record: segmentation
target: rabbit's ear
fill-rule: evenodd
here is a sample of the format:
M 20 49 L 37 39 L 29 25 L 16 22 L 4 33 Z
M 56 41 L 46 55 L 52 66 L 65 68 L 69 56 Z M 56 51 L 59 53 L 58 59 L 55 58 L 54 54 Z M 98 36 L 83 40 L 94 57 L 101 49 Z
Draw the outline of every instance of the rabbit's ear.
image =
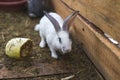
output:
M 52 23 L 53 24 L 56 31 L 57 32 L 61 30 L 60 26 L 56 19 L 54 18 L 45 11 L 44 10 L 45 15 Z
M 64 22 L 62 27 L 64 28 L 62 29 L 68 31 L 71 24 L 79 12 L 80 11 L 76 11 L 72 13 L 72 14 L 65 18 Z

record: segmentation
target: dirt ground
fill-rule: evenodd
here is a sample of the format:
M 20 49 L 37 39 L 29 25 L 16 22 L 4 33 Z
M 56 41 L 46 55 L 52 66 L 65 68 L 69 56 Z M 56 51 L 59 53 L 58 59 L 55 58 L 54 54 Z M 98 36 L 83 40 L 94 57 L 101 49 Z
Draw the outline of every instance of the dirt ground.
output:
M 9 80 L 61 80 L 61 78 L 72 75 L 73 74 L 79 72 L 74 78 L 70 79 L 71 80 L 102 80 L 98 74 L 97 73 L 95 68 L 88 58 L 89 57 L 86 57 L 85 53 L 79 45 L 75 42 L 73 42 L 73 51 L 72 49 L 71 53 L 67 54 L 64 56 L 59 56 L 61 57 L 57 60 L 54 59 L 50 57 L 50 52 L 48 48 L 48 47 L 41 49 L 39 46 L 40 39 L 39 34 L 38 32 L 34 31 L 34 26 L 38 23 L 39 23 L 40 18 L 34 19 L 30 19 L 27 13 L 27 12 L 20 11 L 22 12 L 12 12 L 0 11 L 0 64 L 5 66 L 4 67 L 8 70 L 12 72 L 9 74 L 3 70 L 0 70 L 4 72 L 0 72 L 2 75 L 7 74 L 7 75 L 3 77 Z M 34 43 L 33 48 L 32 54 L 24 59 L 19 60 L 10 58 L 9 57 L 5 55 L 5 46 L 8 41 L 13 38 L 17 38 L 15 37 L 21 37 L 28 38 L 32 39 Z M 42 63 L 43 66 L 43 64 L 47 64 L 45 68 L 45 65 L 41 68 L 42 69 L 46 69 L 46 72 L 45 72 L 42 74 L 40 68 L 34 69 L 36 70 L 32 70 L 32 68 L 37 67 L 39 67 Z M 61 64 L 60 66 L 56 65 L 56 68 L 61 66 L 63 68 L 57 68 L 61 70 L 59 70 L 55 72 L 54 69 L 55 68 L 54 65 L 59 63 Z M 51 72 L 47 71 L 47 68 L 51 68 Z M 9 79 L 9 77 L 12 77 L 17 79 Z M 25 78 L 24 74 L 27 74 L 27 78 Z M 68 66 L 69 69 L 67 70 L 66 66 Z M 2 67 L 0 67 L 0 69 L 2 69 Z M 70 70 L 73 69 L 73 71 Z M 58 72 L 61 71 L 61 73 Z M 20 75 L 22 77 L 19 77 Z M 40 64 L 40 65 L 36 65 L 39 64 Z M 31 75 L 33 76 L 28 76 Z M 17 76 L 18 74 L 19 76 Z M 22 74 L 19 74 L 20 73 Z

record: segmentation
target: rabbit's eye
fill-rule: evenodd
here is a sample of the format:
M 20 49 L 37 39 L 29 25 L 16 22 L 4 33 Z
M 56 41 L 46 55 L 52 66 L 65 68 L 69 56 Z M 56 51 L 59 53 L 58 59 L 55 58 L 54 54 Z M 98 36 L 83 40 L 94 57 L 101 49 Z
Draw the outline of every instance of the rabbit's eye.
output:
M 59 38 L 58 38 L 60 43 L 62 43 L 60 36 Z

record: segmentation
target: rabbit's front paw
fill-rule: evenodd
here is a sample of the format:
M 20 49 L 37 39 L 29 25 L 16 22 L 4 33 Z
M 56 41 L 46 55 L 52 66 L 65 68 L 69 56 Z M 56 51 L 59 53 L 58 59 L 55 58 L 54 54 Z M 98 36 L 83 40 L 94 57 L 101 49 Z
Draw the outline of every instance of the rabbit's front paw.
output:
M 33 13 L 29 13 L 29 16 L 32 17 L 38 17 Z
M 39 45 L 42 49 L 43 48 L 45 47 L 45 42 L 43 41 L 41 41 Z
M 59 56 L 55 53 L 51 53 L 51 57 L 57 59 L 58 57 Z

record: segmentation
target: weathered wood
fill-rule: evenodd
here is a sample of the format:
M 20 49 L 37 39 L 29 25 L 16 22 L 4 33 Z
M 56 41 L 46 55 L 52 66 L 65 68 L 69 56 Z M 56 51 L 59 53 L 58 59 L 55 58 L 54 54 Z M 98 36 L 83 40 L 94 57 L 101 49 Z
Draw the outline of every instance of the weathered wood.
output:
M 99 70 L 102 73 L 106 80 L 119 80 L 120 78 L 120 49 L 108 40 L 102 33 L 99 29 L 96 29 L 96 27 L 87 22 L 80 16 L 82 15 L 79 15 L 76 19 L 74 23 L 74 26 L 70 29 L 74 39 L 80 43 L 82 45 L 86 52 L 89 57 Z M 60 0 L 52 0 L 53 2 L 54 7 L 56 11 L 57 12 L 65 18 L 66 16 L 72 12 L 69 8 L 64 5 Z M 69 0 L 65 0 L 69 2 L 66 3 L 70 3 Z M 116 34 L 114 31 L 113 32 Z
M 96 25 L 105 32 L 112 36 L 113 38 L 119 42 L 120 42 L 120 30 L 119 32 L 120 28 L 120 0 L 63 0 L 64 2 L 73 8 L 80 11 L 80 13 Z

